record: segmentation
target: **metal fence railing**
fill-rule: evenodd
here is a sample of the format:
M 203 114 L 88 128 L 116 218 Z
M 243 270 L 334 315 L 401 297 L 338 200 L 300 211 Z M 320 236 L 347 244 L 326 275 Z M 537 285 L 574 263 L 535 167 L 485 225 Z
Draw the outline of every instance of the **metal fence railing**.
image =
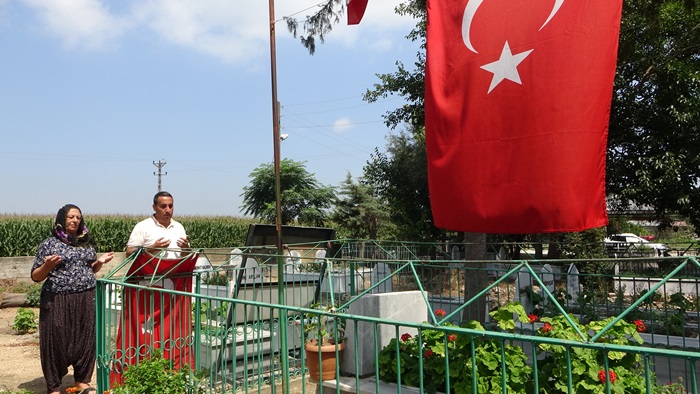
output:
M 448 249 L 437 245 L 433 251 L 446 251 L 437 260 L 417 259 L 421 247 L 389 249 L 375 245 L 369 255 L 365 245 L 346 244 L 331 255 L 326 244 L 288 246 L 285 257 L 244 247 L 228 253 L 211 254 L 200 251 L 176 260 L 162 260 L 141 253 L 131 257 L 97 283 L 98 333 L 97 385 L 100 392 L 128 385 L 128 371 L 160 354 L 175 371 L 190 371 L 188 392 L 224 393 L 252 392 L 264 387 L 272 392 L 310 392 L 323 386 L 336 392 L 551 393 L 557 392 L 698 393 L 700 281 L 683 273 L 700 266 L 695 256 L 631 260 L 571 260 L 469 261 L 449 259 Z M 329 380 L 310 379 L 308 361 L 323 361 L 304 348 L 308 340 L 324 335 L 344 344 L 344 350 L 333 350 L 339 364 L 331 367 L 320 363 Z

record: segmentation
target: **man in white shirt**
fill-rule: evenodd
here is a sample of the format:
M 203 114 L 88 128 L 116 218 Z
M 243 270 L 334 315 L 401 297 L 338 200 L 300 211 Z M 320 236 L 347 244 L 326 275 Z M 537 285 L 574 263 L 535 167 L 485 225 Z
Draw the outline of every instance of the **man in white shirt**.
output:
M 169 192 L 161 191 L 156 194 L 153 199 L 153 206 L 154 214 L 150 217 L 138 223 L 134 227 L 127 243 L 126 252 L 126 257 L 135 252 L 140 247 L 145 247 L 148 253 L 161 257 L 171 259 L 179 258 L 181 248 L 190 248 L 189 238 L 186 233 L 184 227 L 178 222 L 172 219 L 174 205 L 172 196 Z

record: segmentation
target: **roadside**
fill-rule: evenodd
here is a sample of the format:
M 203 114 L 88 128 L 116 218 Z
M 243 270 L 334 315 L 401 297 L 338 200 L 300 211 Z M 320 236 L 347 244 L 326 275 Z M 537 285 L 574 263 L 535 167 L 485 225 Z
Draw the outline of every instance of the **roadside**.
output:
M 0 366 L 0 392 L 7 391 L 14 393 L 45 393 L 46 390 L 39 357 L 39 338 L 38 333 L 19 335 L 15 334 L 12 328 L 18 307 L 0 308 Z M 62 390 L 75 384 L 70 370 L 68 375 L 63 380 Z M 35 312 L 38 316 L 38 308 L 31 308 Z

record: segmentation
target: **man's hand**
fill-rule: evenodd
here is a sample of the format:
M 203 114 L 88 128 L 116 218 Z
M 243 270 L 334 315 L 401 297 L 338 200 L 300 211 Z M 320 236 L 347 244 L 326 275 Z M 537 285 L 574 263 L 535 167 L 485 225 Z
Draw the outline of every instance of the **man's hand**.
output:
M 160 252 L 161 249 L 169 248 L 170 244 L 170 240 L 166 238 L 162 237 L 155 241 L 150 245 L 147 246 L 146 251 L 150 254 L 155 255 Z
M 169 247 L 170 243 L 170 240 L 166 238 L 162 237 L 157 240 L 151 245 L 148 246 L 151 248 L 157 248 L 161 249 Z
M 177 246 L 181 248 L 188 248 L 190 247 L 189 238 L 187 235 L 186 237 L 180 238 L 177 241 Z

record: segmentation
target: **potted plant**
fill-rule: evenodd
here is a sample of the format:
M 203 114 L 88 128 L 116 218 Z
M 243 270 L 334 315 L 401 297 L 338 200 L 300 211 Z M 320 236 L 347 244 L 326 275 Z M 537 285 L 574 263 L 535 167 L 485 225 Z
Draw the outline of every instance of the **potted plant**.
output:
M 306 363 L 311 379 L 317 381 L 334 379 L 336 375 L 336 369 L 337 361 L 345 348 L 345 319 L 335 315 L 328 316 L 336 312 L 336 307 L 333 305 L 317 303 L 309 307 L 319 311 L 319 313 L 306 313 L 303 326 L 303 332 L 304 346 L 306 354 Z

